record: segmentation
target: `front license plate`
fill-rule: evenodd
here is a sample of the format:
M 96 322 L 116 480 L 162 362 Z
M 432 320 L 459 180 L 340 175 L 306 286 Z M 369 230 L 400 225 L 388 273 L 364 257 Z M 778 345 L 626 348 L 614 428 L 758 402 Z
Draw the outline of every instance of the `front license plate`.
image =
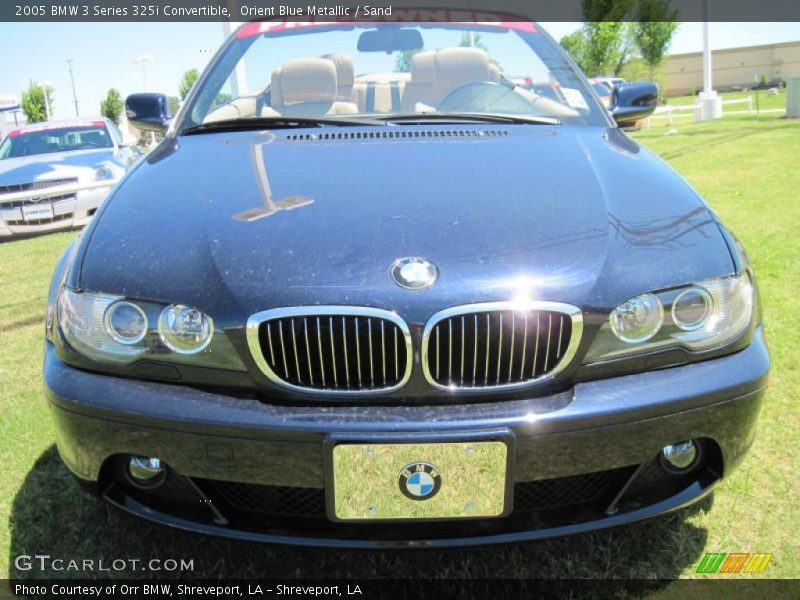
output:
M 505 441 L 472 441 L 468 442 L 403 443 L 395 444 L 373 443 L 339 443 L 333 447 L 329 475 L 332 479 L 328 487 L 330 516 L 336 520 L 351 520 L 454 519 L 499 517 L 510 511 L 508 471 L 509 447 Z
M 24 221 L 33 221 L 43 219 L 52 219 L 54 216 L 53 208 L 51 204 L 41 204 L 22 205 L 22 213 Z

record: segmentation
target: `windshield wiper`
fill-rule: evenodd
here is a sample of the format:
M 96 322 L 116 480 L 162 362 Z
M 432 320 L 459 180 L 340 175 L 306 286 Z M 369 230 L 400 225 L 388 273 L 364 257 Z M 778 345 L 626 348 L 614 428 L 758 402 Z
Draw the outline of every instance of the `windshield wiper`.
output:
M 380 120 L 336 117 L 307 117 L 271 116 L 265 117 L 230 119 L 210 122 L 185 128 L 180 134 L 197 134 L 210 132 L 267 129 L 315 127 L 340 126 L 386 126 L 385 122 Z
M 429 113 L 415 113 L 387 115 L 381 119 L 393 123 L 413 123 L 437 121 L 442 122 L 456 122 L 460 121 L 475 122 L 492 122 L 496 123 L 560 125 L 561 121 L 556 118 L 525 115 L 519 115 L 496 113 L 476 113 L 433 112 Z

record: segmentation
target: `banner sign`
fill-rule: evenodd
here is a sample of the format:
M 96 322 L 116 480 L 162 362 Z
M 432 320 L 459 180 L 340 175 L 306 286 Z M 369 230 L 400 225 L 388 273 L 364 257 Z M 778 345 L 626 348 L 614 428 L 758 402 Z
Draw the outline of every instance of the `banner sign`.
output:
M 0 95 L 0 112 L 9 111 L 14 111 L 20 109 L 20 105 L 19 101 L 16 97 L 8 95 Z

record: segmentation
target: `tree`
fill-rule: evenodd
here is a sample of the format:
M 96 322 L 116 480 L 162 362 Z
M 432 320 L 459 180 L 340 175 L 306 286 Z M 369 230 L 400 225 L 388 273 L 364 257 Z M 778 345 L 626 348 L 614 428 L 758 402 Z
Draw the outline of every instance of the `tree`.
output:
M 562 37 L 559 44 L 565 49 L 582 71 L 588 72 L 588 63 L 586 53 L 587 42 L 584 27 L 570 34 Z
M 619 76 L 627 63 L 636 55 L 636 46 L 634 34 L 634 24 L 630 22 L 625 22 L 622 27 L 621 38 L 621 42 L 615 54 L 614 64 L 612 68 L 613 75 Z
M 653 79 L 656 69 L 661 63 L 668 49 L 678 25 L 674 20 L 677 16 L 677 10 L 670 9 L 669 0 L 640 0 L 637 15 L 637 22 L 634 28 L 634 38 L 642 58 L 650 68 L 650 78 Z
M 459 47 L 473 47 L 478 48 L 488 53 L 488 47 L 479 33 L 469 32 L 462 32 Z
M 100 104 L 100 111 L 102 115 L 112 120 L 115 124 L 119 125 L 122 114 L 124 109 L 124 105 L 120 93 L 117 89 L 111 88 L 108 92 L 106 98 Z
M 399 53 L 396 58 L 393 70 L 397 72 L 407 73 L 411 71 L 411 67 L 412 57 L 417 53 L 422 51 L 422 49 L 417 50 L 408 50 Z
M 584 24 L 580 30 L 562 38 L 560 43 L 570 54 L 581 69 L 589 76 L 606 74 L 611 72 L 618 73 L 629 58 L 633 45 L 631 38 L 632 28 L 624 20 L 634 6 L 634 0 L 582 0 L 581 4 Z
M 53 94 L 54 89 L 51 85 L 40 86 L 30 81 L 28 89 L 22 93 L 21 100 L 21 108 L 29 123 L 41 122 L 47 120 L 47 106 L 49 106 L 50 116 L 52 116 L 54 107 Z M 47 100 L 47 104 L 45 101 L 45 92 L 42 88 L 46 88 Z
M 586 36 L 587 40 L 585 58 L 588 69 L 586 73 L 590 75 L 606 75 L 616 64 L 620 46 L 622 42 L 622 23 L 617 21 L 603 21 L 601 22 L 589 22 L 585 24 Z
M 585 22 L 617 21 L 615 22 L 623 21 L 630 12 L 636 0 L 581 0 L 582 15 Z
M 168 96 L 167 98 L 168 104 L 168 108 L 170 115 L 174 116 L 180 108 L 180 98 L 173 96 Z
M 186 97 L 199 76 L 198 70 L 194 68 L 184 71 L 179 87 L 180 100 L 183 101 Z

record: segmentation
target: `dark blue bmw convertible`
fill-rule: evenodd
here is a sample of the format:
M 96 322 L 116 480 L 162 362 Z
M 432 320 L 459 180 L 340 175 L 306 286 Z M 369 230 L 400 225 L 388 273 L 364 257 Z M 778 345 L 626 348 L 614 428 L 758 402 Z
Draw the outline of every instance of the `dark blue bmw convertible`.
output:
M 738 464 L 751 444 L 769 367 L 755 280 L 744 249 L 680 175 L 620 130 L 653 112 L 658 89 L 648 82 L 616 86 L 607 109 L 569 57 L 538 25 L 508 17 L 397 10 L 392 22 L 250 22 L 241 26 L 214 57 L 175 117 L 161 94 L 134 94 L 127 99 L 128 118 L 140 128 L 164 131 L 164 140 L 115 187 L 91 224 L 64 254 L 54 274 L 47 313 L 44 376 L 62 459 L 82 484 L 128 512 L 168 525 L 225 536 L 291 544 L 357 547 L 414 547 L 501 543 L 574 533 L 636 521 L 683 507 L 710 493 Z

